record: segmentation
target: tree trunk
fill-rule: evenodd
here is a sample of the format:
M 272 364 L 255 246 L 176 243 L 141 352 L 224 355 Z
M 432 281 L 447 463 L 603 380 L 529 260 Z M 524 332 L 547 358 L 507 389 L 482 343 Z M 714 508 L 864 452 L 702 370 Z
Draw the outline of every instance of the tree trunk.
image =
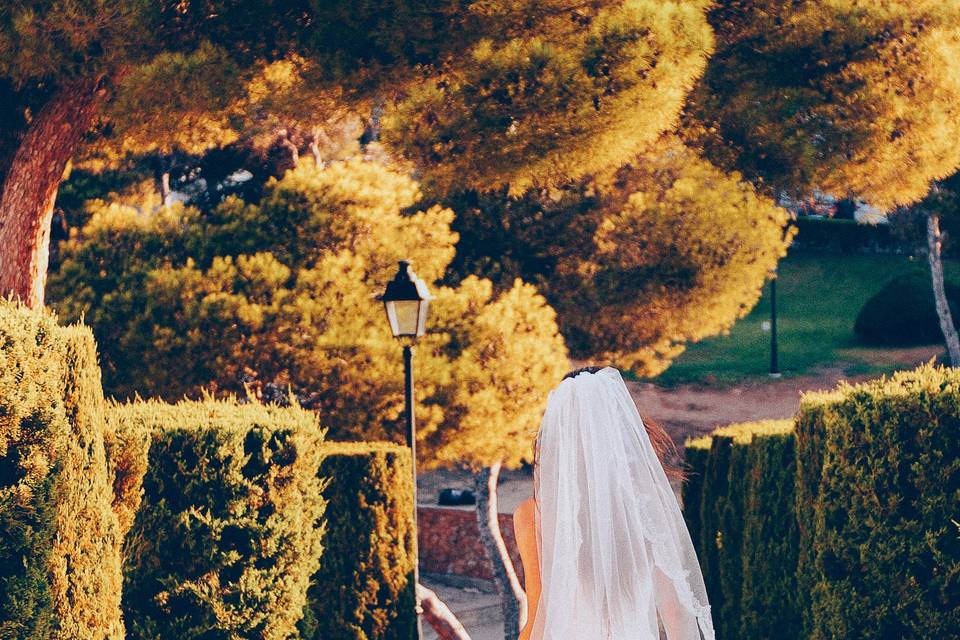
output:
M 501 466 L 499 462 L 475 475 L 476 498 L 476 510 L 481 540 L 493 568 L 494 580 L 497 591 L 501 596 L 504 619 L 505 640 L 516 640 L 522 627 L 521 611 L 526 612 L 525 595 L 502 537 L 499 526 L 497 496 L 497 487 Z
M 951 366 L 960 366 L 960 337 L 954 323 L 945 290 L 942 257 L 941 253 L 942 243 L 939 214 L 932 212 L 927 212 L 927 228 L 928 258 L 936 309 L 947 347 L 948 355 Z
M 108 95 L 101 78 L 83 80 L 64 87 L 54 94 L 31 122 L 16 151 L 3 181 L 0 197 L 0 295 L 11 295 L 32 308 L 42 308 L 49 251 L 50 228 L 56 194 L 67 164 L 93 123 L 97 109 Z
M 437 633 L 439 640 L 471 640 L 470 636 L 456 617 L 432 590 L 418 584 L 416 588 L 417 592 L 417 598 L 423 610 L 423 617 Z
M 154 177 L 156 189 L 161 201 L 161 207 L 169 207 L 172 202 L 172 191 L 170 187 L 170 174 L 171 162 L 165 155 L 157 155 L 154 159 Z
M 320 131 L 315 129 L 310 139 L 309 148 L 314 158 L 315 164 L 318 168 L 322 168 L 324 165 L 322 152 L 321 152 L 319 143 Z
M 280 144 L 288 149 L 291 155 L 291 159 L 294 167 L 299 163 L 299 149 L 295 143 L 291 139 L 289 134 L 285 129 L 281 133 Z

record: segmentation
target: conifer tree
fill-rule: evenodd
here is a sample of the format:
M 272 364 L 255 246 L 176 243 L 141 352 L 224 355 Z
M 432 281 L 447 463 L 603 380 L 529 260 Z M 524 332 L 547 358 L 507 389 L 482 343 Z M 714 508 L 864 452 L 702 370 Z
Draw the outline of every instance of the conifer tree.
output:
M 537 285 L 558 313 L 559 326 L 574 359 L 615 363 L 652 377 L 666 368 L 687 344 L 727 330 L 756 304 L 769 273 L 785 253 L 792 236 L 785 228 L 789 214 L 735 173 L 726 173 L 669 137 L 656 144 L 656 150 L 637 156 L 633 163 L 620 169 L 610 184 L 600 189 L 593 185 L 576 185 L 544 195 L 533 193 L 514 200 L 495 195 L 461 194 L 449 202 L 459 213 L 453 227 L 461 233 L 452 270 L 458 274 L 479 273 L 506 287 L 517 277 Z
M 926 195 L 930 181 L 951 175 L 960 164 L 960 109 L 960 2 L 956 0 L 719 0 L 707 15 L 716 32 L 717 48 L 686 109 L 686 134 L 702 144 L 709 158 L 721 166 L 736 169 L 772 194 L 808 195 L 814 188 L 843 197 L 860 197 L 883 208 L 915 202 Z
M 178 144 L 199 148 L 226 140 L 276 107 L 262 95 L 251 104 L 249 86 L 280 60 L 301 61 L 302 94 L 362 112 L 384 111 L 384 140 L 442 185 L 459 173 L 470 185 L 527 184 L 619 165 L 642 144 L 672 124 L 686 92 L 701 71 L 712 42 L 702 0 L 599 0 L 585 4 L 559 0 L 478 0 L 473 3 L 384 0 L 372 3 L 289 1 L 189 0 L 167 4 L 141 0 L 37 1 L 0 5 L 0 292 L 17 296 L 32 306 L 42 305 L 52 206 L 66 163 L 77 154 L 94 125 L 123 134 L 121 147 L 150 150 Z M 302 100 L 293 114 L 308 122 L 316 104 L 314 98 Z

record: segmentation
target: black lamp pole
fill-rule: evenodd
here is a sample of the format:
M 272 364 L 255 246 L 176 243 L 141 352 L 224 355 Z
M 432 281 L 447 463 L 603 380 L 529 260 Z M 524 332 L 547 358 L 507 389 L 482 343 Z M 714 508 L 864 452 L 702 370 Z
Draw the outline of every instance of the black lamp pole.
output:
M 404 381 L 406 440 L 410 449 L 411 459 L 413 510 L 412 517 L 413 529 L 412 538 L 414 590 L 419 584 L 419 558 L 418 543 L 416 431 L 414 409 L 413 347 L 417 338 L 425 334 L 427 311 L 431 296 L 424 282 L 412 272 L 409 261 L 401 260 L 396 275 L 388 284 L 380 299 L 384 304 L 389 324 L 394 337 L 398 338 L 403 346 Z M 416 604 L 416 639 L 422 638 L 421 607 Z
M 771 336 L 770 369 L 770 377 L 780 378 L 781 374 L 778 361 L 778 341 L 777 318 L 777 273 L 774 269 L 770 283 L 771 318 L 770 322 Z
M 418 500 L 417 495 L 417 465 L 416 442 L 416 431 L 414 409 L 414 386 L 412 362 L 413 358 L 413 345 L 404 343 L 403 352 L 405 387 L 405 415 L 407 426 L 407 441 L 411 454 L 413 506 L 413 534 L 412 538 L 414 561 L 414 590 L 419 584 L 418 516 L 417 511 Z M 421 608 L 417 603 L 416 608 L 416 638 L 419 640 L 422 636 Z M 415 602 L 419 603 L 415 592 Z

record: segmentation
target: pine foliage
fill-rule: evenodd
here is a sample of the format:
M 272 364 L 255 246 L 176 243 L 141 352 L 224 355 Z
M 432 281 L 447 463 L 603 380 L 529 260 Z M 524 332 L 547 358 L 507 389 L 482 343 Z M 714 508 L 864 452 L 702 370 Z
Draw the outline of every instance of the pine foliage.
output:
M 560 329 L 575 359 L 611 361 L 645 375 L 654 375 L 665 369 L 687 344 L 726 331 L 756 304 L 764 283 L 791 241 L 792 234 L 785 229 L 789 215 L 735 173 L 725 173 L 676 141 L 665 137 L 656 151 L 644 154 L 618 172 L 614 180 L 601 188 L 580 183 L 544 193 L 532 191 L 515 200 L 502 194 L 461 193 L 449 202 L 459 212 L 454 224 L 461 236 L 452 270 L 456 274 L 478 273 L 492 279 L 499 288 L 511 285 L 516 276 L 537 285 L 557 312 Z
M 707 16 L 717 35 L 717 49 L 688 107 L 692 136 L 704 140 L 709 157 L 720 164 L 741 170 L 749 179 L 765 182 L 771 189 L 805 195 L 815 188 L 842 196 L 857 195 L 882 208 L 919 200 L 927 193 L 930 181 L 951 175 L 960 164 L 960 153 L 952 142 L 960 133 L 960 115 L 955 106 L 960 100 L 960 3 L 955 0 L 895 0 L 876 2 L 865 0 L 798 1 L 790 0 L 723 0 L 713 7 Z

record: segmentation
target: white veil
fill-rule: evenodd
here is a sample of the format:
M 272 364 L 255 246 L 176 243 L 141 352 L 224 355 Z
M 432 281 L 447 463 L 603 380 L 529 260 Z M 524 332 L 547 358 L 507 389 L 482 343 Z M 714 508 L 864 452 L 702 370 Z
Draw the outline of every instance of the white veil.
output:
M 531 634 L 532 640 L 659 640 L 658 618 L 670 640 L 714 640 L 715 636 L 701 570 L 675 496 L 624 381 L 616 369 L 607 367 L 594 374 L 585 372 L 563 381 L 550 395 L 538 436 L 538 459 L 535 480 L 542 591 Z

